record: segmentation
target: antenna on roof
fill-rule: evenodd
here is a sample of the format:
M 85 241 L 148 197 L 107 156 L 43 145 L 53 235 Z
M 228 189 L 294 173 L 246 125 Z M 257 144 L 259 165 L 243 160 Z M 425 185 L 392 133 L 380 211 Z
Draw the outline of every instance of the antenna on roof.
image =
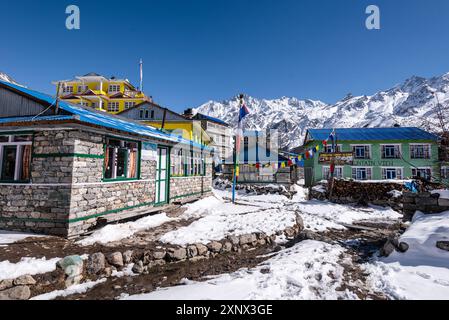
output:
M 140 67 L 140 91 L 143 92 L 143 61 L 141 57 L 139 65 Z

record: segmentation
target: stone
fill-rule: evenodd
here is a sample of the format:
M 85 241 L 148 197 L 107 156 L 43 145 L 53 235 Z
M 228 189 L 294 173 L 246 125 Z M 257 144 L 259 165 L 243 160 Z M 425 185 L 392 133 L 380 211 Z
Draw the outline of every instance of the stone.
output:
M 122 268 L 124 265 L 123 257 L 121 252 L 115 252 L 113 253 L 112 253 L 107 256 L 107 260 L 109 263 L 111 265 L 118 268 Z
M 137 264 L 136 262 L 132 268 L 132 272 L 139 274 L 142 274 L 144 272 L 144 268 L 143 263 L 142 261 L 138 261 Z
M 445 207 L 449 207 L 449 199 L 441 198 L 439 198 L 438 201 L 438 205 L 441 206 Z
M 258 241 L 258 245 L 262 246 L 266 244 L 266 240 L 265 239 L 261 239 L 259 240 Z
M 221 252 L 220 251 L 223 245 L 219 242 L 215 241 L 213 241 L 208 244 L 207 243 L 207 248 L 211 251 L 215 253 Z
M 123 253 L 123 260 L 124 264 L 128 264 L 132 262 L 133 258 L 133 252 L 132 250 L 128 250 Z
M 240 245 L 250 244 L 258 240 L 256 236 L 252 234 L 247 234 L 249 235 L 244 235 L 240 236 L 239 241 Z
M 222 249 L 223 252 L 228 252 L 232 251 L 232 247 L 233 247 L 231 242 L 225 241 L 227 242 L 224 242 Z
M 11 279 L 7 279 L 5 280 L 1 280 L 0 283 L 0 291 L 11 288 L 12 286 L 13 288 L 13 280 Z
M 166 252 L 164 251 L 157 251 L 153 252 L 153 258 L 156 260 L 164 259 L 166 255 Z
M 112 275 L 112 268 L 108 267 L 107 267 L 105 268 L 104 268 L 103 272 L 104 276 L 108 278 L 109 277 Z
M 71 255 L 73 256 L 68 256 L 58 261 L 57 264 L 61 269 L 65 270 L 65 268 L 71 265 L 83 265 L 83 260 L 80 256 L 76 255 Z
M 187 256 L 187 253 L 185 248 L 171 248 L 167 250 L 167 256 L 170 261 L 178 261 L 185 260 Z
M 154 260 L 149 263 L 147 267 L 147 268 L 151 268 L 157 266 L 165 265 L 166 263 L 166 261 L 161 259 L 157 260 Z
M 284 235 L 285 233 L 286 237 L 290 238 L 294 238 L 296 235 L 296 233 L 294 229 L 290 227 L 287 227 L 284 231 Z
M 436 247 L 442 250 L 449 251 L 449 241 L 437 241 L 436 243 Z
M 31 297 L 31 292 L 28 286 L 17 286 L 0 292 L 0 300 L 27 300 Z
M 204 245 L 199 243 L 194 246 L 196 246 L 198 251 L 198 255 L 206 255 L 208 251 L 208 248 Z
M 28 285 L 34 285 L 36 284 L 36 280 L 30 275 L 24 275 L 19 277 L 14 280 L 14 284 L 15 286 Z
M 304 224 L 303 220 L 301 216 L 298 212 L 295 212 L 296 220 L 296 224 L 299 230 L 300 231 L 304 230 Z
M 234 245 L 239 245 L 239 237 L 232 235 L 231 235 L 227 237 L 230 242 Z
M 98 252 L 90 255 L 87 261 L 86 269 L 89 274 L 97 274 L 104 270 L 106 266 L 106 260 L 104 254 L 100 252 Z
M 198 255 L 198 250 L 196 246 L 194 245 L 189 245 L 187 248 L 187 257 L 190 258 L 194 257 Z
M 397 248 L 399 252 L 405 253 L 404 252 L 408 251 L 409 247 L 409 245 L 408 244 L 404 242 L 400 242 Z
M 382 248 L 381 251 L 381 255 L 387 257 L 392 253 L 395 251 L 396 247 L 391 241 L 392 240 L 388 240 Z
M 80 283 L 83 278 L 83 268 L 84 262 L 81 257 L 77 255 L 68 256 L 58 261 L 57 265 L 64 270 L 67 277 L 65 281 L 66 287 L 72 286 Z

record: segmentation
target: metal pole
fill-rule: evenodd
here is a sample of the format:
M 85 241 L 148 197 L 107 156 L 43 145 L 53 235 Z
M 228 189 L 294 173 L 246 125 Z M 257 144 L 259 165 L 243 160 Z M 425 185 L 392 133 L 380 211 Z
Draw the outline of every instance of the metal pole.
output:
M 236 192 L 237 172 L 239 164 L 240 140 L 240 130 L 242 130 L 242 127 L 240 123 L 240 115 L 239 117 L 239 125 L 238 132 L 236 136 L 235 146 L 235 150 L 234 155 L 235 153 L 234 166 L 233 178 L 232 195 L 232 202 L 235 203 L 236 197 Z M 242 107 L 243 103 L 243 94 L 241 94 L 240 96 L 239 111 Z

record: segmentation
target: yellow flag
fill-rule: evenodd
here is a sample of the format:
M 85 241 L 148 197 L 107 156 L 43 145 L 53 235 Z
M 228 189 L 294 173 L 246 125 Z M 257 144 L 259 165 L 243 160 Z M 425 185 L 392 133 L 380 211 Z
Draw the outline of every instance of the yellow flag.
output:
M 238 178 L 239 175 L 239 170 L 240 172 L 239 167 L 238 165 L 236 168 L 236 175 Z
M 320 151 L 320 146 L 318 144 L 316 147 L 317 152 L 319 149 Z
M 285 168 L 286 167 L 285 162 L 282 162 L 281 164 L 281 168 Z
M 302 156 L 300 154 L 298 157 L 299 162 L 300 161 L 302 160 Z

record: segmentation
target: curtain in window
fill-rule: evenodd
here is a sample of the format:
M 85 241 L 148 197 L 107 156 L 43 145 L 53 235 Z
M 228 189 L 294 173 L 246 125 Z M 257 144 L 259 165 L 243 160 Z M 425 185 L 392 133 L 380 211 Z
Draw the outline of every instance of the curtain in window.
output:
M 137 151 L 135 150 L 131 150 L 129 156 L 129 171 L 128 169 L 129 174 L 129 178 L 136 178 L 137 176 Z
M 32 146 L 30 145 L 25 145 L 24 147 L 23 145 L 22 162 L 22 167 L 21 180 L 28 180 L 30 177 L 30 170 L 31 154 L 31 150 Z

